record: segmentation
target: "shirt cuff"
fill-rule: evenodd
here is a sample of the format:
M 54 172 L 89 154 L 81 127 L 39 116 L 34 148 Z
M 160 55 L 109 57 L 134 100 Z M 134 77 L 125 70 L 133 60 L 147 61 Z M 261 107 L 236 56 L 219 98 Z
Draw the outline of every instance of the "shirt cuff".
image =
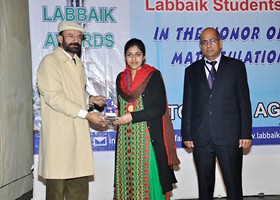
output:
M 78 118 L 79 117 L 84 119 L 88 113 L 86 110 L 81 109 L 78 114 Z

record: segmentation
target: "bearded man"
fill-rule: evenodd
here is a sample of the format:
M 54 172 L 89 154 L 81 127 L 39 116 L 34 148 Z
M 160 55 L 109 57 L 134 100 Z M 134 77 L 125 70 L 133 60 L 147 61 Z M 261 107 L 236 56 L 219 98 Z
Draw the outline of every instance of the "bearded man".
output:
M 41 109 L 41 119 L 42 125 L 40 139 L 39 162 L 39 175 L 46 179 L 46 200 L 88 200 L 88 177 L 94 175 L 92 152 L 89 127 L 89 122 L 96 124 L 103 125 L 108 124 L 103 115 L 97 112 L 88 112 L 88 105 L 93 103 L 102 106 L 105 102 L 105 96 L 88 96 L 85 90 L 86 82 L 86 75 L 81 60 L 77 54 L 80 54 L 83 37 L 85 30 L 82 26 L 73 22 L 62 21 L 58 26 L 58 33 L 59 47 L 56 47 L 53 52 L 45 56 L 41 62 L 37 72 L 37 82 L 40 95 Z

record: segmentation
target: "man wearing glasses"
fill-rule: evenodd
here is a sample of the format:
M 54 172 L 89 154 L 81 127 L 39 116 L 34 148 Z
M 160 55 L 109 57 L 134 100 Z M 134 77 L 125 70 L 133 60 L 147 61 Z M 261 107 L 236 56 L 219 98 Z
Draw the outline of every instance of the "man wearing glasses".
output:
M 239 200 L 243 199 L 242 184 L 242 168 L 243 148 L 249 148 L 251 144 L 251 134 L 252 124 L 251 105 L 246 71 L 244 63 L 238 60 L 222 55 L 221 53 L 223 42 L 220 38 L 219 32 L 212 28 L 205 28 L 200 35 L 200 47 L 202 52 L 203 58 L 195 62 L 185 69 L 185 73 L 181 132 L 183 141 L 187 148 L 193 148 L 193 155 L 198 177 L 199 191 L 199 200 L 212 200 L 213 196 L 215 181 L 215 167 L 217 158 L 221 170 L 226 189 L 228 200 Z

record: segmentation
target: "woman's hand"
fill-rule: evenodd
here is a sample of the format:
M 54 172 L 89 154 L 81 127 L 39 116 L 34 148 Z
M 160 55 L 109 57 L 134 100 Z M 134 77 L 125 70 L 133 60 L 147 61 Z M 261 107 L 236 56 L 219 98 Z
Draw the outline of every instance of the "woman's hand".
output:
M 115 121 L 113 123 L 116 125 L 126 124 L 132 121 L 132 117 L 131 113 L 126 113 L 126 114 L 120 117 Z

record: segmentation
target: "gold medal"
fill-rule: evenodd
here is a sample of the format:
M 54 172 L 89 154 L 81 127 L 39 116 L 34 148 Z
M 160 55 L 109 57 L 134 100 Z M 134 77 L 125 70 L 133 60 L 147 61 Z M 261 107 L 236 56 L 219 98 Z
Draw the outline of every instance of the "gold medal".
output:
M 133 105 L 129 105 L 127 109 L 128 109 L 129 112 L 132 112 L 134 110 Z

